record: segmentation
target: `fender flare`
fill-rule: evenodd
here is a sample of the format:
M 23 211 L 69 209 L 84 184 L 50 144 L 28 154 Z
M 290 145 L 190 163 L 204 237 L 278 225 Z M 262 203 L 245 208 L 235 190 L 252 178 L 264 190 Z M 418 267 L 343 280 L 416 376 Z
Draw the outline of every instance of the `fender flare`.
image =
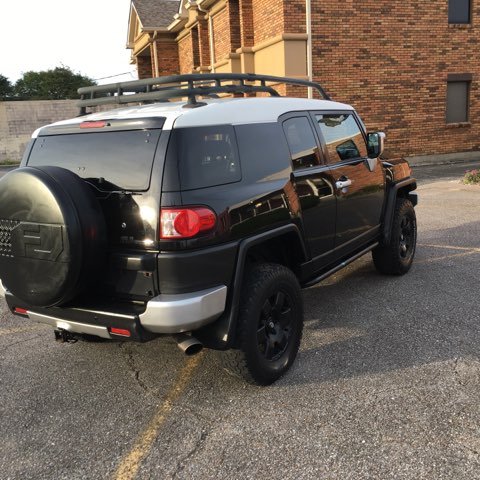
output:
M 227 301 L 227 308 L 222 316 L 211 325 L 204 328 L 209 330 L 209 335 L 203 335 L 201 329 L 196 336 L 203 341 L 207 341 L 213 337 L 217 340 L 208 346 L 215 349 L 224 350 L 234 347 L 235 334 L 240 307 L 240 302 L 245 270 L 246 261 L 249 250 L 254 246 L 269 240 L 277 238 L 288 234 L 292 234 L 296 235 L 300 243 L 302 249 L 303 261 L 308 260 L 308 254 L 300 229 L 296 224 L 291 223 L 271 230 L 242 240 L 239 244 L 234 276 L 231 285 L 231 295 Z
M 384 219 L 384 228 L 382 240 L 385 245 L 389 245 L 393 222 L 393 218 L 395 209 L 395 205 L 399 190 L 406 190 L 408 193 L 407 198 L 416 206 L 418 202 L 418 198 L 416 193 L 412 193 L 417 187 L 416 179 L 411 177 L 406 179 L 402 180 L 397 183 L 390 185 L 385 208 Z

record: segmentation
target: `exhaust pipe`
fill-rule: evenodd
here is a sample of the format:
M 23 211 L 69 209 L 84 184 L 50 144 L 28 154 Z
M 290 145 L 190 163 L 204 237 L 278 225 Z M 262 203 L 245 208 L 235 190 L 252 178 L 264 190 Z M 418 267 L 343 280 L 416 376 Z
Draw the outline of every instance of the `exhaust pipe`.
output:
M 177 343 L 179 348 L 188 356 L 192 356 L 198 354 L 203 348 L 203 344 L 193 336 L 185 334 L 177 334 L 172 336 Z

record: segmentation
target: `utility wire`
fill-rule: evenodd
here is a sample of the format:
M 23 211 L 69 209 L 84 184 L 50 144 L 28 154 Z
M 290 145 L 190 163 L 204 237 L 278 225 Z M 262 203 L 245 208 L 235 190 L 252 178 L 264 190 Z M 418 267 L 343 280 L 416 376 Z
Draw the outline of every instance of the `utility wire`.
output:
M 133 78 L 135 71 L 128 71 L 130 72 L 126 72 L 114 75 L 103 77 L 95 79 L 93 80 L 96 81 L 112 78 L 124 75 L 130 74 L 132 78 Z

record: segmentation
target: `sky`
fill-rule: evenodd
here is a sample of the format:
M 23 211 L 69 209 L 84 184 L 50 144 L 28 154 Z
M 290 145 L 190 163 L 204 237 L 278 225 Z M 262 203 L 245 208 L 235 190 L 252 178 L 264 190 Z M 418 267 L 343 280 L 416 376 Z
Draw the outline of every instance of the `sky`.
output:
M 63 0 L 11 0 L 2 3 L 0 26 L 0 74 L 6 77 L 13 83 L 21 77 L 23 72 L 48 70 L 63 65 L 69 67 L 76 73 L 80 73 L 96 80 L 101 84 L 136 79 L 136 67 L 130 64 L 130 50 L 126 49 L 130 0 L 83 0 L 79 1 Z

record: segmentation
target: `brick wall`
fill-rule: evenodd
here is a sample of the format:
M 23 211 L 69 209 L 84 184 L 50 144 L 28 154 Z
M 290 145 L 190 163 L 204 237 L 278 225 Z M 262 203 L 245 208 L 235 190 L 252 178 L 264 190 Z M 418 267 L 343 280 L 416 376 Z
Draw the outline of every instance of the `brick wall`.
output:
M 241 46 L 240 21 L 240 9 L 239 0 L 229 0 L 227 7 L 228 11 L 230 28 L 230 47 L 232 52 L 236 51 Z
M 254 44 L 253 12 L 252 0 L 240 0 L 239 7 L 240 33 L 240 40 L 241 46 L 246 47 L 252 47 Z
M 179 67 L 179 73 L 182 74 L 192 73 L 194 69 L 194 63 L 192 43 L 192 36 L 190 32 L 188 35 L 181 39 L 178 43 Z
M 305 0 L 289 0 L 284 2 L 283 9 L 284 7 L 284 33 L 306 33 L 306 4 Z M 313 1 L 312 4 L 317 3 Z
M 199 45 L 199 57 L 201 66 L 210 66 L 210 51 L 209 30 L 208 23 L 205 19 L 200 19 L 197 26 Z
M 178 46 L 176 40 L 168 41 L 157 41 L 157 47 L 158 67 L 160 76 L 167 76 L 171 75 L 178 74 L 179 70 L 179 63 Z
M 138 77 L 139 79 L 152 78 L 153 74 L 152 65 L 150 56 L 140 56 L 138 57 L 137 58 L 137 67 Z
M 213 25 L 215 44 L 214 48 L 215 52 L 215 61 L 219 61 L 228 56 L 231 52 L 230 28 L 229 13 L 228 8 L 225 8 L 213 16 Z
M 405 2 L 390 0 L 371 0 L 339 2 L 335 0 L 312 1 L 314 79 L 321 83 L 334 100 L 353 104 L 371 130 L 384 130 L 387 134 L 386 155 L 390 157 L 473 151 L 480 151 L 480 63 L 478 59 L 478 47 L 480 43 L 480 1 L 473 0 L 473 25 L 448 26 L 448 0 Z M 215 59 L 219 61 L 238 48 L 255 46 L 284 33 L 306 33 L 305 0 L 229 0 L 227 7 L 214 16 Z M 470 120 L 468 124 L 447 125 L 445 120 L 447 82 L 448 74 L 473 74 L 470 95 Z M 210 64 L 206 23 L 201 23 L 188 35 L 178 42 L 179 69 L 180 73 L 190 73 L 196 67 Z M 279 87 L 282 94 L 306 96 L 306 89 L 297 87 Z M 168 54 L 168 49 L 162 46 L 161 55 Z M 278 62 L 290 61 L 279 57 Z
M 313 56 L 315 78 L 320 81 L 335 100 L 353 104 L 371 129 L 381 129 L 387 132 L 387 156 L 437 154 L 464 151 L 480 150 L 480 65 L 477 54 L 480 41 L 480 6 L 477 1 L 473 16 L 473 26 L 453 27 L 448 25 L 448 0 L 424 2 L 367 1 L 362 2 L 344 2 L 341 11 L 335 1 L 313 2 L 314 46 Z M 447 75 L 454 73 L 473 73 L 470 100 L 470 126 L 447 126 L 445 120 Z
M 258 44 L 269 39 L 277 36 L 283 32 L 284 22 L 284 0 L 252 0 L 253 16 L 254 42 Z M 292 0 L 286 0 L 287 2 Z

